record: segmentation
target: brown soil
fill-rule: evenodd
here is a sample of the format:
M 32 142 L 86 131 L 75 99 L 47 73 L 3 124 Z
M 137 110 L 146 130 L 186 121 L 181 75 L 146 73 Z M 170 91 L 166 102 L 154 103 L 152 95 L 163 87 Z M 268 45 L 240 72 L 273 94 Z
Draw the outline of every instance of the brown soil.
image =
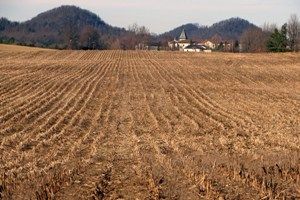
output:
M 0 46 L 0 199 L 220 199 L 300 199 L 300 54 L 232 54 L 218 53 L 206 54 L 171 52 L 113 51 L 60 51 Z

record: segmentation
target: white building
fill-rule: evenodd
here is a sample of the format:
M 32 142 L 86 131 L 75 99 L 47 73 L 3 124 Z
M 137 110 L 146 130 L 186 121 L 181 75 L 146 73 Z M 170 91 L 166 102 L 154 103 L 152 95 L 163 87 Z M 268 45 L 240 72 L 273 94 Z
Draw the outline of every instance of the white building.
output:
M 208 50 L 207 47 L 206 47 L 202 45 L 192 44 L 190 45 L 186 47 L 185 47 L 183 51 L 186 52 L 211 52 L 211 50 Z
M 207 39 L 204 43 L 204 45 L 210 48 L 211 49 L 215 49 L 216 48 L 216 44 L 208 40 Z
M 205 46 L 207 45 L 201 44 L 197 44 L 188 39 L 187 35 L 184 29 L 183 29 L 180 35 L 178 40 L 174 39 L 173 41 L 169 42 L 168 43 L 169 46 L 171 50 L 177 50 L 187 52 L 211 52 L 211 51 L 210 47 Z
M 169 46 L 171 50 L 178 50 L 182 51 L 188 46 L 192 44 L 191 40 L 189 40 L 186 33 L 184 29 L 183 29 L 181 34 L 180 35 L 178 40 L 174 39 L 173 41 L 169 42 L 168 43 Z

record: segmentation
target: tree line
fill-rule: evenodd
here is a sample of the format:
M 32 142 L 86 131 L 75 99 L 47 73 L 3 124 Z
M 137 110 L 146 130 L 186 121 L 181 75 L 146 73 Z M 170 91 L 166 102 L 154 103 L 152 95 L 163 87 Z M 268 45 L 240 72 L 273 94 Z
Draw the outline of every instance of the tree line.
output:
M 279 29 L 276 24 L 270 24 L 266 23 L 260 28 L 256 27 L 252 27 L 248 29 L 241 35 L 240 40 L 240 50 L 243 52 L 282 52 L 291 51 L 296 52 L 300 50 L 300 22 L 298 17 L 296 14 L 292 14 L 289 19 L 287 23 L 283 24 Z
M 97 15 L 86 10 L 73 6 L 61 6 L 38 15 L 30 20 L 21 23 L 17 22 L 12 22 L 4 18 L 0 18 L 0 43 L 16 44 L 30 46 L 60 49 L 83 49 L 87 50 L 98 49 L 121 49 L 125 50 L 142 49 L 147 49 L 147 47 L 159 47 L 158 49 L 168 50 L 168 42 L 171 41 L 180 34 L 183 28 L 187 31 L 189 38 L 196 42 L 200 42 L 209 38 L 216 44 L 215 51 L 250 52 L 265 52 L 269 51 L 274 52 L 297 51 L 300 49 L 299 19 L 296 15 L 292 15 L 287 23 L 278 28 L 275 24 L 265 24 L 260 28 L 240 18 L 233 18 L 219 22 L 209 27 L 204 27 L 194 24 L 188 24 L 184 25 L 164 34 L 158 35 L 152 34 L 147 27 L 134 24 L 129 26 L 127 29 L 123 28 L 114 27 L 106 23 Z

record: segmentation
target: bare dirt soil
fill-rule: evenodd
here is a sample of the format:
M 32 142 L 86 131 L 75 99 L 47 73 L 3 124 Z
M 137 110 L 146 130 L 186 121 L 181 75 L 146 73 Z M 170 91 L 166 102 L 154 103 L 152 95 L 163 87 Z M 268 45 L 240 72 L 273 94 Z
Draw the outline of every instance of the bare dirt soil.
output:
M 61 51 L 24 48 L 1 45 L 0 53 L 0 199 L 220 199 L 300 199 L 300 54 L 232 54 L 218 53 L 206 54 L 171 52 L 111 51 Z

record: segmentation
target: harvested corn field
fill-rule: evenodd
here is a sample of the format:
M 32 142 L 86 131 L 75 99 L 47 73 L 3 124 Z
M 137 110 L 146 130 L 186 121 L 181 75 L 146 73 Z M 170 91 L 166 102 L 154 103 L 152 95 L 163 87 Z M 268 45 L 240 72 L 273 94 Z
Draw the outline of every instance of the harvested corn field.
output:
M 300 199 L 300 54 L 230 54 L 220 53 L 206 54 L 171 52 L 129 51 L 60 51 L 0 46 L 0 199 L 261 199 Z

